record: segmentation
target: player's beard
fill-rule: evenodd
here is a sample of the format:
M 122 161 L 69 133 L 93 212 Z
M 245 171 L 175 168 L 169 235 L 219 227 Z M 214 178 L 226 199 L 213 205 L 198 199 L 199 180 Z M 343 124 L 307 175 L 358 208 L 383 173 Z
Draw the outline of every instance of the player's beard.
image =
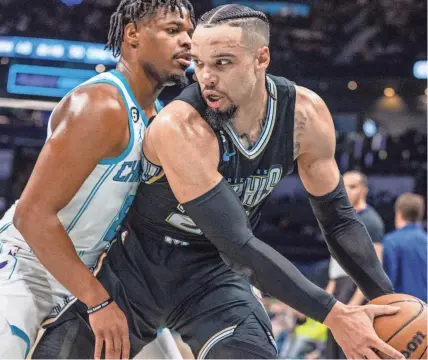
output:
M 168 74 L 164 74 L 163 77 L 164 81 L 164 85 L 162 86 L 179 86 L 182 88 L 186 87 L 189 83 L 189 81 L 185 74 L 184 75 L 174 74 L 170 74 L 172 73 Z
M 228 124 L 232 125 L 237 113 L 239 108 L 235 104 L 231 104 L 226 110 L 221 111 L 217 109 L 213 109 L 208 106 L 205 111 L 205 115 L 204 117 L 211 126 L 212 128 L 216 129 L 220 129 L 224 128 Z
M 148 63 L 143 64 L 144 70 L 148 77 L 154 80 L 156 87 L 160 89 L 167 86 L 175 86 L 177 85 L 183 88 L 188 85 L 189 81 L 184 71 L 182 75 L 176 73 L 166 72 L 161 72 L 157 70 L 154 64 Z

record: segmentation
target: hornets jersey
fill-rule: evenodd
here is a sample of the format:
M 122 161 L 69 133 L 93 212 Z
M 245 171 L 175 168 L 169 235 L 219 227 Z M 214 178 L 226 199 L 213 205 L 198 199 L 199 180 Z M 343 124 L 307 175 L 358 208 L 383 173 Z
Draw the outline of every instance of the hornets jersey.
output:
M 220 155 L 219 171 L 228 182 L 239 197 L 249 217 L 252 226 L 255 227 L 260 217 L 261 208 L 274 188 L 284 176 L 292 172 L 294 163 L 293 149 L 294 112 L 296 97 L 296 90 L 294 84 L 286 79 L 268 75 L 266 81 L 266 86 L 269 94 L 265 121 L 258 142 L 249 150 L 242 146 L 233 127 L 227 126 L 220 130 L 213 129 L 218 139 Z M 181 246 L 186 246 L 192 243 L 208 243 L 203 233 L 186 214 L 182 206 L 177 201 L 160 167 L 150 163 L 147 159 L 143 158 L 143 179 L 145 183 L 140 186 L 136 199 L 127 218 L 127 224 L 134 228 L 137 232 L 151 230 L 162 235 L 165 241 Z M 181 100 L 191 104 L 204 118 L 206 106 L 199 87 L 196 82 L 185 89 L 176 100 Z
M 115 158 L 101 160 L 72 199 L 58 214 L 59 219 L 73 242 L 76 250 L 84 263 L 88 266 L 92 266 L 106 246 L 115 236 L 119 226 L 127 213 L 135 197 L 136 191 L 141 179 L 141 167 L 142 145 L 144 134 L 148 121 L 133 94 L 124 76 L 114 70 L 94 77 L 79 86 L 103 83 L 116 87 L 122 98 L 127 110 L 130 135 L 129 144 L 122 154 Z M 17 204 L 15 203 L 7 212 L 0 222 L 0 248 L 3 242 L 29 249 L 22 236 L 13 225 L 12 221 Z M 48 127 L 48 140 L 52 133 L 50 121 Z M 159 102 L 156 109 L 160 110 Z

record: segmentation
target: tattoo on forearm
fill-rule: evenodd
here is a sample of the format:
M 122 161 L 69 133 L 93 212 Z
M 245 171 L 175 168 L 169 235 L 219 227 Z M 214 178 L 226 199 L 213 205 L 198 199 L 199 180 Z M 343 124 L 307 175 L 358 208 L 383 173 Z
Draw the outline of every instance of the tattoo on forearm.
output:
M 300 152 L 300 145 L 301 139 L 304 134 L 306 126 L 307 120 L 306 116 L 302 113 L 301 112 L 297 112 L 295 113 L 294 124 L 294 137 L 293 135 L 294 141 L 294 160 L 299 156 Z

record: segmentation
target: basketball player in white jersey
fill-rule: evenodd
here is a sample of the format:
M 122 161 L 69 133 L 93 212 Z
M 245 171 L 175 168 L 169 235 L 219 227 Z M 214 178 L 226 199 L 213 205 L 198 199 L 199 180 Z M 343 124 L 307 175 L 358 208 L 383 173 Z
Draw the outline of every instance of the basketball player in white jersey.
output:
M 92 329 L 96 337 L 95 358 L 99 358 L 104 347 L 106 358 L 127 358 L 129 354 L 129 335 L 125 316 L 93 274 L 94 266 L 105 248 L 114 237 L 133 200 L 141 175 L 142 142 L 148 119 L 159 112 L 157 97 L 163 87 L 185 82 L 185 71 L 190 64 L 190 49 L 194 18 L 192 6 L 187 0 L 134 1 L 123 0 L 111 19 L 108 45 L 116 55 L 122 55 L 115 70 L 92 78 L 68 94 L 54 109 L 49 122 L 47 140 L 20 200 L 11 207 L 0 222 L 0 358 L 23 358 L 27 356 L 36 336 L 39 325 L 48 316 L 54 316 L 73 299 L 77 298 L 87 305 Z

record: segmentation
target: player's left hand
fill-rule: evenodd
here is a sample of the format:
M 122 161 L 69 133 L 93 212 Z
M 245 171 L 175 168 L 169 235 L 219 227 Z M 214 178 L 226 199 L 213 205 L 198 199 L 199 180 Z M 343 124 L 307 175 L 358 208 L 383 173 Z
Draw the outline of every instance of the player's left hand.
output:
M 129 331 L 126 318 L 124 314 L 114 301 L 108 305 L 102 309 L 89 315 L 89 322 L 94 333 L 95 337 L 95 348 L 94 359 L 97 360 L 101 359 L 103 347 L 105 350 L 105 359 L 129 359 L 130 351 Z
M 378 305 L 350 306 L 337 302 L 325 319 L 324 324 L 329 327 L 333 334 L 335 339 L 342 349 L 348 359 L 360 359 L 364 358 L 371 359 L 381 359 L 374 350 L 379 350 L 393 359 L 405 359 L 404 355 L 380 339 L 376 333 L 373 326 L 373 321 L 376 316 L 395 314 L 401 308 L 387 305 Z

